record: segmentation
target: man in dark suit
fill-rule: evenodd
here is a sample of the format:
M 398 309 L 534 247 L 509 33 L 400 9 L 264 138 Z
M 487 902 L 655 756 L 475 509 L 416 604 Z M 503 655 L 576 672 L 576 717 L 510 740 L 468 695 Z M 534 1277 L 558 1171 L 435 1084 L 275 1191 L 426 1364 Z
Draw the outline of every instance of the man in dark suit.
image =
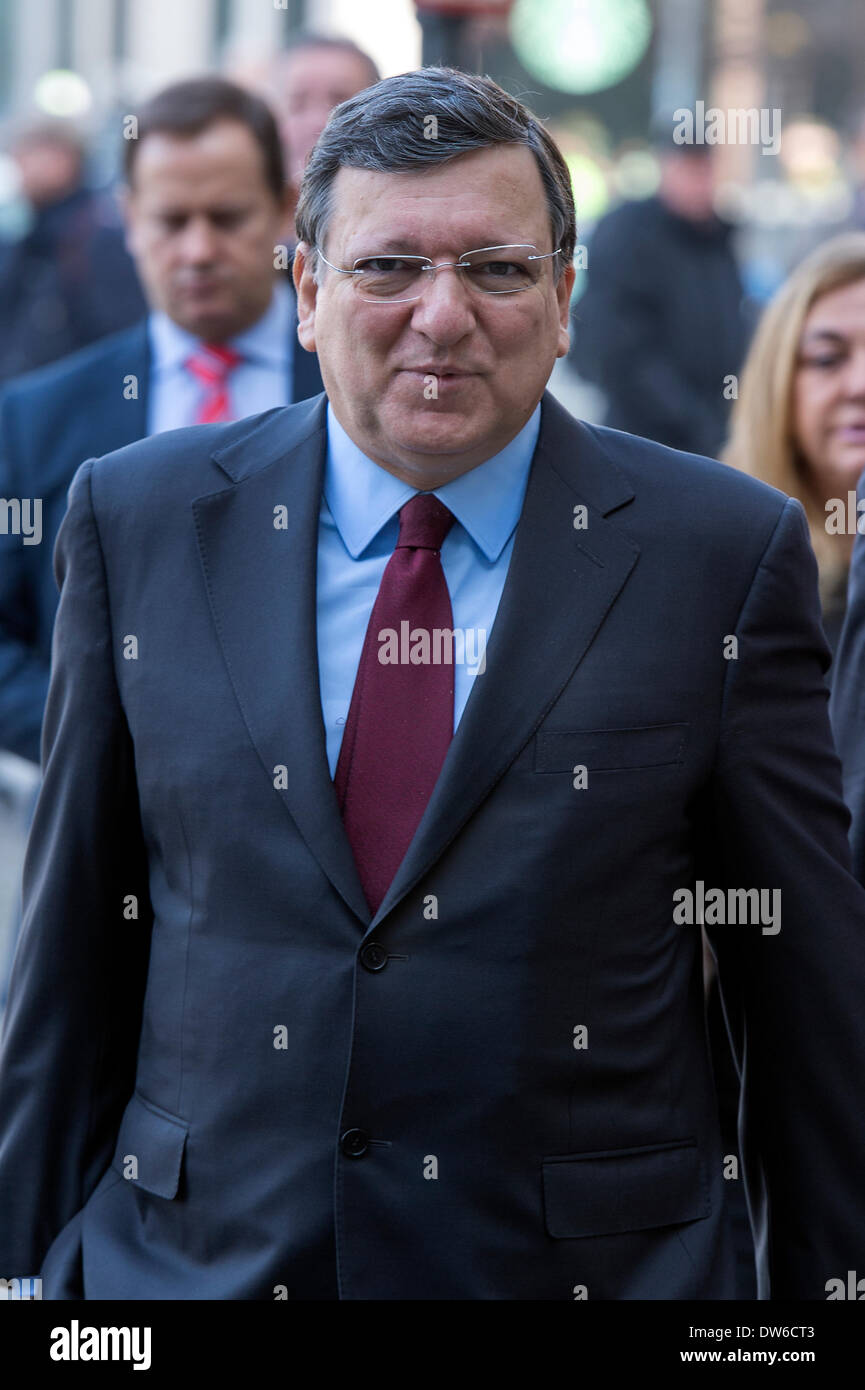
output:
M 0 401 L 0 497 L 41 500 L 41 544 L 31 544 L 14 534 L 0 535 L 0 747 L 37 762 L 57 595 L 51 559 L 71 480 L 81 462 L 155 433 L 204 420 L 228 420 L 308 398 L 323 389 L 315 355 L 298 348 L 295 294 L 279 270 L 279 240 L 287 206 L 277 125 L 264 102 L 231 83 L 210 77 L 176 84 L 153 97 L 139 114 L 137 130 L 124 146 L 128 187 L 125 203 L 129 241 L 152 311 L 146 320 L 9 386 Z
M 661 173 L 657 194 L 642 200 L 627 199 L 601 219 L 589 240 L 586 289 L 574 310 L 573 364 L 581 375 L 601 388 L 606 397 L 605 424 L 681 449 L 716 457 L 728 434 L 731 408 L 729 384 L 742 365 L 749 329 L 742 285 L 732 243 L 733 225 L 715 213 L 716 146 L 703 144 L 676 144 L 673 118 L 657 126 L 655 138 Z
M 815 565 L 800 504 L 718 463 L 572 419 L 544 388 L 566 346 L 576 220 L 566 165 L 539 121 L 491 80 L 434 68 L 386 80 L 337 108 L 309 161 L 298 210 L 299 339 L 319 353 L 327 395 L 242 422 L 160 435 L 80 467 L 56 550 L 61 593 L 44 738 L 44 780 L 25 863 L 25 919 L 0 1049 L 0 1264 L 10 1277 L 41 1273 L 45 1298 L 140 1299 L 722 1299 L 735 1295 L 735 1256 L 724 1218 L 725 1182 L 742 1180 L 721 1143 L 705 1030 L 700 922 L 712 940 L 744 1082 L 743 1157 L 760 1257 L 760 1297 L 817 1299 L 859 1259 L 863 1241 L 865 895 L 850 873 L 839 769 L 828 724 Z

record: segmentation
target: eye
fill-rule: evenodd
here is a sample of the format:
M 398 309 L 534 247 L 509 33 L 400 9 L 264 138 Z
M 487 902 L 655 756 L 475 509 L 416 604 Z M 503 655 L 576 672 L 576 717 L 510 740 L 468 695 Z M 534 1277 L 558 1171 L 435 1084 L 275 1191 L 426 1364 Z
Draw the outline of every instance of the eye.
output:
M 482 291 L 493 293 L 506 293 L 526 288 L 535 283 L 537 276 L 527 263 L 516 260 L 507 260 L 492 256 L 472 258 L 463 263 L 469 281 Z
M 502 261 L 492 261 L 481 267 L 487 274 L 495 278 L 506 278 L 515 274 L 524 273 L 524 267 L 514 262 Z
M 229 230 L 241 225 L 247 214 L 242 210 L 233 209 L 215 212 L 211 215 L 211 219 L 215 227 L 226 230 Z
M 828 370 L 840 364 L 844 361 L 844 354 L 838 353 L 832 353 L 819 356 L 801 358 L 799 365 L 805 367 L 809 367 Z
M 355 270 L 370 272 L 377 274 L 398 273 L 408 270 L 415 270 L 419 267 L 417 261 L 396 257 L 372 257 L 357 261 Z

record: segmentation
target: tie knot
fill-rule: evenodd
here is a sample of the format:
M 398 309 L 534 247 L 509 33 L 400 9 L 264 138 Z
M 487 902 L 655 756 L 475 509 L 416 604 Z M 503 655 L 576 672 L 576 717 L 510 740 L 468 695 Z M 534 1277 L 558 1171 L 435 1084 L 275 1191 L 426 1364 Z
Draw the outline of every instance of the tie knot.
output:
M 242 356 L 229 346 L 222 344 L 203 344 L 186 361 L 187 369 L 203 384 L 209 386 L 224 384 L 229 374 L 242 360 Z
M 418 493 L 398 511 L 400 526 L 397 548 L 409 547 L 438 551 L 455 520 L 449 509 L 432 493 Z

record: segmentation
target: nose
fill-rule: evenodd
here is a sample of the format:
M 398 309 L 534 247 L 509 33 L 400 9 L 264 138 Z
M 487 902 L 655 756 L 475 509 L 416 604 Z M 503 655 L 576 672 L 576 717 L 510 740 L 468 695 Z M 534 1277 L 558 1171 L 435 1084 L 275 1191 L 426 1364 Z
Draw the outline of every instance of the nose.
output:
M 448 346 L 458 341 L 476 326 L 476 316 L 471 291 L 463 280 L 462 273 L 448 264 L 423 273 L 423 292 L 413 306 L 412 327 L 437 344 Z
M 865 345 L 861 345 L 851 352 L 848 358 L 843 375 L 843 389 L 846 396 L 860 399 L 865 397 Z
M 190 219 L 183 231 L 181 242 L 182 255 L 185 263 L 199 265 L 212 263 L 216 257 L 216 233 L 208 218 L 202 216 Z

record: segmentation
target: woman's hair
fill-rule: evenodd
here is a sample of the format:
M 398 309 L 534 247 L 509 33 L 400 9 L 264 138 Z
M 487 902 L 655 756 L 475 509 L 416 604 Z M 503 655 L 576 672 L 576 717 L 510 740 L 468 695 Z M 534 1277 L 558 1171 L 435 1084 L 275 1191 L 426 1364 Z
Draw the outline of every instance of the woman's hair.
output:
M 813 546 L 819 565 L 822 597 L 833 590 L 847 563 L 825 528 L 826 512 L 807 479 L 807 463 L 796 444 L 793 419 L 794 381 L 803 324 L 814 302 L 826 293 L 865 279 L 865 233 L 853 232 L 835 237 L 820 245 L 800 263 L 776 293 L 760 319 L 742 371 L 738 398 L 733 410 L 729 440 L 721 456 L 723 461 L 768 483 L 798 499 L 806 510 Z

